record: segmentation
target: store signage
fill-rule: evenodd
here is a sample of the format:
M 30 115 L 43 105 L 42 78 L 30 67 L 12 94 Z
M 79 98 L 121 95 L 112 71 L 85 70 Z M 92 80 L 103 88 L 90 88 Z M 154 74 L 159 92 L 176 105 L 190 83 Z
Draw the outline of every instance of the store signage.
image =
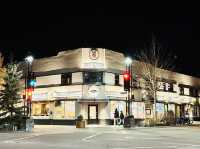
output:
M 33 93 L 32 98 L 32 100 L 47 100 L 48 98 L 48 93 Z
M 69 92 L 54 92 L 53 97 L 57 98 L 55 97 L 60 98 L 68 98 L 66 97 L 70 98 L 75 97 L 76 98 L 80 98 L 81 96 L 81 92 L 79 91 L 73 91 Z
M 120 92 L 112 91 L 108 91 L 110 92 L 105 92 L 106 99 L 107 98 L 116 98 L 125 99 L 127 96 L 126 92 Z
M 164 90 L 164 82 L 158 82 L 158 86 L 159 90 Z
M 168 91 L 170 91 L 168 90 L 172 87 L 171 86 L 169 83 L 165 83 L 165 90 Z

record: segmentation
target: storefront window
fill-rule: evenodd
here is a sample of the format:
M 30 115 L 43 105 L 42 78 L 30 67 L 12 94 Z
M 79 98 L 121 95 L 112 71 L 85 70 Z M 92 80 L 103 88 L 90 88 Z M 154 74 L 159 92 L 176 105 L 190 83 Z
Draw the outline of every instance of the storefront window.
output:
M 48 108 L 47 104 L 41 104 L 41 115 L 47 116 L 49 112 L 49 108 Z
M 45 102 L 43 103 L 33 103 L 32 110 L 33 117 L 34 116 L 48 116 L 49 114 L 49 105 L 50 107 L 49 103 Z
M 57 119 L 63 119 L 64 117 L 64 112 L 65 108 L 64 101 L 60 100 L 56 101 L 55 101 L 54 105 L 55 103 L 54 112 L 54 118 Z
M 85 84 L 96 83 L 102 83 L 103 79 L 103 72 L 84 72 L 84 82 Z

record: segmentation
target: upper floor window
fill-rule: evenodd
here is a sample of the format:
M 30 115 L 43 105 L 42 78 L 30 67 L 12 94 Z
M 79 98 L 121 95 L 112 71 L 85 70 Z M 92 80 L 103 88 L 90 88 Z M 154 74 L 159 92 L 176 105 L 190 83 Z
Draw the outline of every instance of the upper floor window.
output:
M 190 88 L 189 92 L 190 90 L 190 96 L 195 97 L 199 96 L 198 95 L 198 90 L 194 88 Z
M 84 72 L 84 83 L 88 84 L 93 83 L 102 83 L 103 81 L 103 72 Z
M 180 88 L 180 95 L 184 95 L 184 87 L 180 87 L 179 90 Z
M 72 84 L 72 73 L 65 73 L 61 75 L 61 85 L 68 85 Z

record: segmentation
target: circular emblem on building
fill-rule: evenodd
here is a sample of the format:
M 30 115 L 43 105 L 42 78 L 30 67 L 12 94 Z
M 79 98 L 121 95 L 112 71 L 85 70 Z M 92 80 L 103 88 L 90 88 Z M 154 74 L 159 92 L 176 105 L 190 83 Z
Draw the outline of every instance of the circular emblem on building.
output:
M 94 48 L 91 48 L 90 52 L 89 50 L 89 55 L 90 59 L 94 60 L 98 59 L 99 55 L 99 53 L 98 49 Z

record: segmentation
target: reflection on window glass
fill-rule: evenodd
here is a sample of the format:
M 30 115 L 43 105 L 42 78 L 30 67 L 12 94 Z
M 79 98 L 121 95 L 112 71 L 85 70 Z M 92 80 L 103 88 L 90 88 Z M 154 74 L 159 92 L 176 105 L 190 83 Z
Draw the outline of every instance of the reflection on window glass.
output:
M 87 83 L 85 84 L 90 83 L 102 83 L 103 77 L 103 72 L 84 72 L 84 83 Z

